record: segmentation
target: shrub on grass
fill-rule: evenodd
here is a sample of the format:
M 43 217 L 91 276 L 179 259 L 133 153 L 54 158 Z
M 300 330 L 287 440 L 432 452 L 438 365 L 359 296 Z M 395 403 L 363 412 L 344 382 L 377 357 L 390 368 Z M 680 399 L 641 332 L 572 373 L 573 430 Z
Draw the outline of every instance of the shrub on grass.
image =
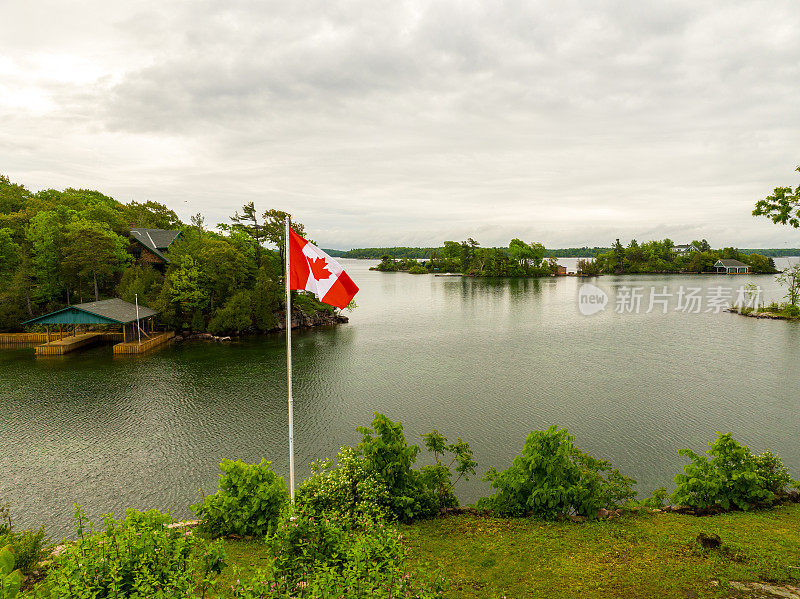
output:
M 4 535 L 0 535 L 0 546 L 10 545 L 13 549 L 16 567 L 25 575 L 29 575 L 46 556 L 46 540 L 43 526 L 36 531 L 28 530 L 17 532 L 13 530 Z
M 728 433 L 724 434 L 717 432 L 717 439 L 709 444 L 708 457 L 699 455 L 688 449 L 679 449 L 679 454 L 689 458 L 692 462 L 684 467 L 684 472 L 675 476 L 677 487 L 670 498 L 675 503 L 700 509 L 718 506 L 724 510 L 736 508 L 746 510 L 758 504 L 770 504 L 783 495 L 789 487 L 795 484 L 781 460 L 769 451 L 755 456 L 748 447 L 741 445 Z
M 15 567 L 20 570 L 22 574 L 26 576 L 30 574 L 44 558 L 46 554 L 47 539 L 46 539 L 43 526 L 36 530 L 16 531 L 12 524 L 8 505 L 0 504 L 0 547 L 10 546 L 14 555 Z
M 485 477 L 498 492 L 478 502 L 479 507 L 487 508 L 506 516 L 522 516 L 529 514 L 540 518 L 552 520 L 562 515 L 577 515 L 594 518 L 600 508 L 614 509 L 633 499 L 636 494 L 632 487 L 635 483 L 634 479 L 624 476 L 607 461 L 596 459 L 577 448 L 566 429 L 559 430 L 554 426 L 544 431 L 532 431 L 527 438 L 521 454 L 514 458 L 512 466 L 501 472 L 492 467 Z
M 0 599 L 13 599 L 19 592 L 22 582 L 22 575 L 18 569 L 15 569 L 15 558 L 13 549 L 9 544 L 7 546 L 0 548 Z
M 450 466 L 456 463 L 457 480 L 475 471 L 475 465 L 469 445 L 460 439 L 456 444 L 448 445 L 446 439 L 436 431 L 424 436 L 427 448 L 435 453 L 435 463 L 420 470 L 412 469 L 420 449 L 417 445 L 407 445 L 401 423 L 392 421 L 382 414 L 376 413 L 370 428 L 362 427 L 357 428 L 363 437 L 357 448 L 365 460 L 369 471 L 375 474 L 387 489 L 389 502 L 384 506 L 390 518 L 405 522 L 434 515 L 442 508 L 459 505 L 454 493 Z M 439 457 L 445 453 L 452 453 L 454 458 L 446 465 Z
M 109 515 L 104 518 L 105 530 L 96 533 L 89 523 L 90 534 L 86 534 L 87 522 L 81 509 L 76 506 L 76 528 L 78 539 L 57 557 L 46 578 L 36 589 L 36 596 L 51 599 L 72 599 L 78 597 L 171 597 L 193 598 L 205 595 L 207 590 L 213 586 L 215 575 L 220 573 L 225 565 L 224 553 L 219 545 L 210 545 L 179 527 L 170 528 L 171 518 L 154 510 L 143 512 L 128 510 L 125 520 L 116 520 Z
M 350 599 L 363 599 L 375 597 L 417 598 L 426 599 L 441 596 L 441 581 L 432 584 L 416 576 L 406 559 L 407 551 L 397 530 L 381 522 L 366 520 L 359 527 L 349 528 L 331 519 L 315 517 L 300 509 L 286 511 L 271 541 L 275 559 L 252 579 L 233 585 L 234 596 L 246 599 L 300 599 L 324 597 L 346 597 Z
M 382 521 L 388 516 L 386 508 L 391 503 L 388 489 L 381 478 L 371 470 L 366 459 L 350 447 L 342 447 L 339 453 L 336 466 L 329 460 L 312 464 L 312 474 L 297 489 L 295 498 L 296 504 L 302 508 L 305 513 L 320 520 L 327 518 L 348 527 L 352 527 L 366 520 L 373 521 Z
M 212 495 L 205 497 L 201 503 L 191 506 L 201 521 L 200 528 L 214 537 L 233 534 L 241 535 L 265 536 L 273 530 L 276 525 L 282 508 L 288 500 L 288 494 L 283 478 L 275 474 L 270 468 L 271 462 L 263 460 L 258 464 L 246 464 L 240 461 L 224 460 L 220 463 L 220 468 L 224 474 L 220 475 L 219 490 Z

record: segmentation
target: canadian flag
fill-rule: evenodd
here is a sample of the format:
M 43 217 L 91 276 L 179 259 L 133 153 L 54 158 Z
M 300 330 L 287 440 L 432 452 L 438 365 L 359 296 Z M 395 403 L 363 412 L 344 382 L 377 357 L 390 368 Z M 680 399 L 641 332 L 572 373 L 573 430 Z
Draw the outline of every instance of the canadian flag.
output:
M 312 292 L 324 303 L 343 309 L 348 305 L 359 289 L 339 264 L 323 251 L 298 235 L 293 229 L 289 228 L 290 288 L 294 290 L 303 290 Z

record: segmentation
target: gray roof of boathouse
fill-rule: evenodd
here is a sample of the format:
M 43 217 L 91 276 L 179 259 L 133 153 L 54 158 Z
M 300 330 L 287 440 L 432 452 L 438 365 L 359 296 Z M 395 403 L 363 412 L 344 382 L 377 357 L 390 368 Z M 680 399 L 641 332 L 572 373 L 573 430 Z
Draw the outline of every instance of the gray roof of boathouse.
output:
M 725 267 L 748 267 L 748 265 L 740 261 L 733 259 L 720 259 L 714 264 L 721 263 Z
M 126 324 L 136 321 L 137 317 L 136 305 L 117 298 L 95 302 L 91 302 L 74 305 L 24 322 L 23 325 L 45 324 Z M 158 312 L 139 304 L 139 320 L 154 316 Z

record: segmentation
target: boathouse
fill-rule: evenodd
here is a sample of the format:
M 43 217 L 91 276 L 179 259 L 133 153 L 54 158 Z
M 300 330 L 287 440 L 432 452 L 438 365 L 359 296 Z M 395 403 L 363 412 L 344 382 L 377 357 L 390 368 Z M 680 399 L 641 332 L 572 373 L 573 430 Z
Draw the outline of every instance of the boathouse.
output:
M 158 313 L 140 304 L 137 311 L 137 306 L 118 298 L 85 303 L 69 306 L 60 310 L 26 321 L 23 325 L 45 325 L 49 331 L 51 326 L 57 326 L 59 331 L 64 327 L 72 327 L 75 335 L 78 325 L 116 325 L 122 327 L 123 341 L 133 340 L 137 337 L 136 324 L 138 319 L 140 331 L 152 331 L 154 318 Z
M 719 259 L 714 265 L 718 273 L 737 274 L 749 272 L 749 266 L 735 259 Z

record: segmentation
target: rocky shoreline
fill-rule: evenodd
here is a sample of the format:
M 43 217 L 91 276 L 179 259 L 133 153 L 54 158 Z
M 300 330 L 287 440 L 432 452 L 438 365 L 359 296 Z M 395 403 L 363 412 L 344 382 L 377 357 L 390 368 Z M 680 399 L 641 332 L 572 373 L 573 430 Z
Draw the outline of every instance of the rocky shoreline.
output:
M 349 323 L 349 317 L 337 313 L 321 310 L 310 315 L 299 311 L 293 311 L 292 318 L 292 329 L 307 329 Z M 172 341 L 179 342 L 190 340 L 202 340 L 218 342 L 230 342 L 233 336 L 239 336 L 249 331 L 240 331 L 237 335 L 217 336 L 210 333 L 192 332 L 185 331 L 177 334 Z M 276 313 L 277 321 L 277 326 L 265 332 L 267 333 L 285 332 L 286 327 L 284 312 Z
M 743 312 L 736 308 L 729 308 L 724 311 L 752 318 L 776 320 L 782 320 L 795 321 L 799 319 L 772 312 Z

